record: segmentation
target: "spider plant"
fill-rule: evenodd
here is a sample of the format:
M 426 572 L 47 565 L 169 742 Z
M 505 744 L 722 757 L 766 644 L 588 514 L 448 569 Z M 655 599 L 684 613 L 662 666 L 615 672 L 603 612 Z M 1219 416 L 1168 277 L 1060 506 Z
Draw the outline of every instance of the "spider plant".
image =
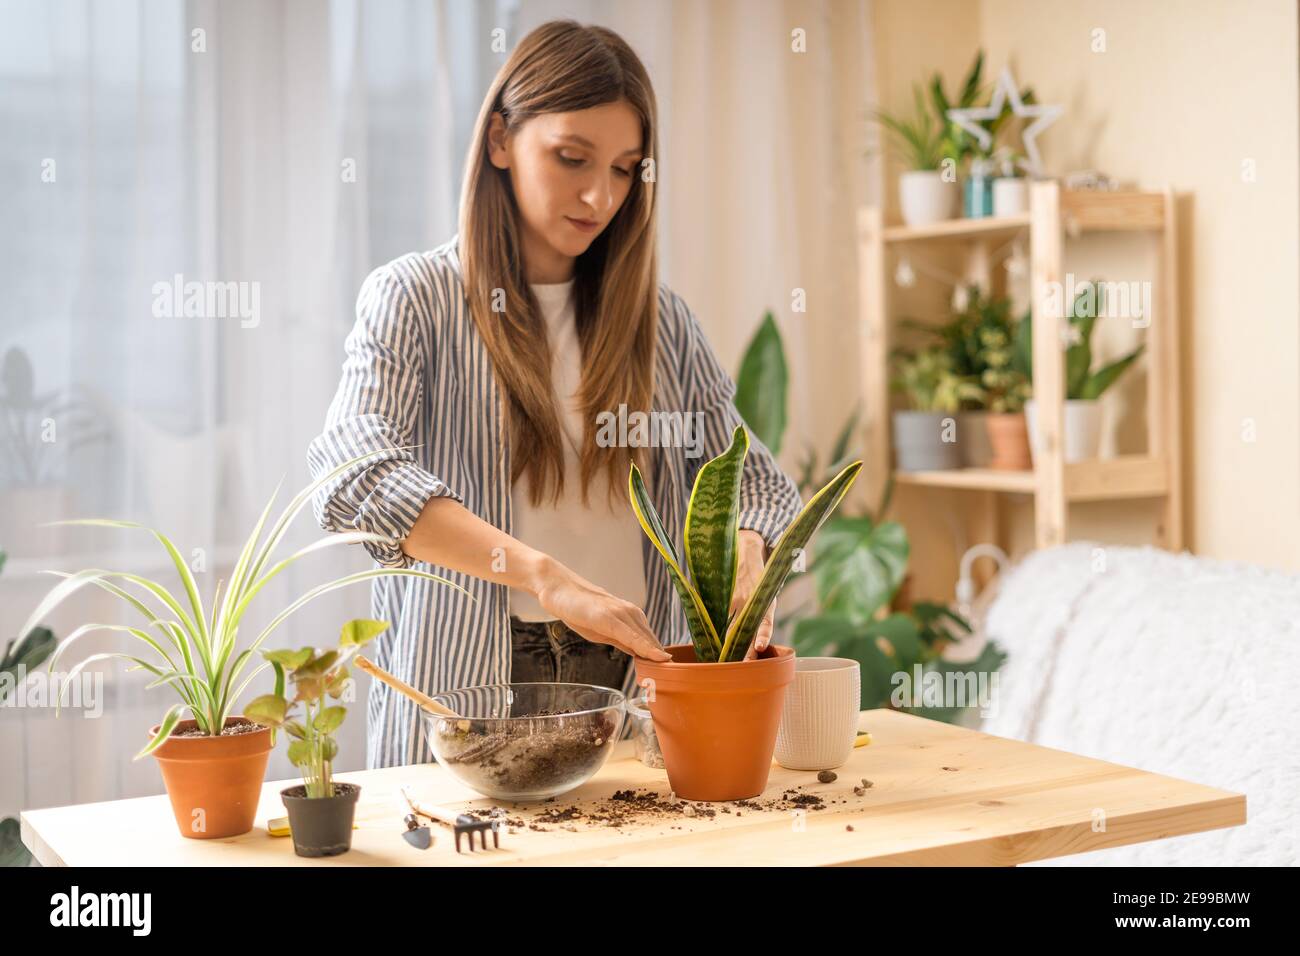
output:
M 58 522 L 64 524 L 144 530 L 152 533 L 170 557 L 182 585 L 179 591 L 130 572 L 89 569 L 74 573 L 50 572 L 64 578 L 41 601 L 19 633 L 28 633 L 66 598 L 90 583 L 123 600 L 143 616 L 146 627 L 91 623 L 79 627 L 59 642 L 48 664 L 51 671 L 71 646 L 88 633 L 101 630 L 129 633 L 145 645 L 147 657 L 117 652 L 92 654 L 74 665 L 63 685 L 65 689 L 90 662 L 115 658 L 131 663 L 129 670 L 146 670 L 156 678 L 147 687 L 170 685 L 182 699 L 164 713 L 157 735 L 135 756 L 136 760 L 159 748 L 188 710 L 205 735 L 219 735 L 248 684 L 271 663 L 266 661 L 243 674 L 261 645 L 290 615 L 314 599 L 345 586 L 384 576 L 404 576 L 430 579 L 468 593 L 446 578 L 413 569 L 381 568 L 352 573 L 309 589 L 276 614 L 247 646 L 240 648 L 238 629 L 251 603 L 270 581 L 302 557 L 330 547 L 369 542 L 388 542 L 386 537 L 366 532 L 330 534 L 273 563 L 271 558 L 290 525 L 318 488 L 353 466 L 390 448 L 351 459 L 309 485 L 294 497 L 263 536 L 271 510 L 279 496 L 280 485 L 263 510 L 236 561 L 229 587 L 223 592 L 220 580 L 209 608 L 205 606 L 194 577 L 173 542 L 163 533 L 135 522 L 99 519 Z M 277 673 L 275 693 L 284 693 L 284 673 Z
M 740 482 L 750 437 L 744 425 L 736 426 L 729 449 L 700 467 L 689 500 L 684 530 L 685 566 L 681 563 L 652 503 L 639 470 L 633 462 L 629 475 L 630 500 L 641 526 L 664 560 L 687 617 L 698 662 L 732 662 L 744 660 L 760 624 L 783 587 L 800 552 L 845 495 L 863 465 L 859 459 L 846 466 L 808 502 L 778 540 L 752 593 L 734 616 L 728 617 L 737 571 Z

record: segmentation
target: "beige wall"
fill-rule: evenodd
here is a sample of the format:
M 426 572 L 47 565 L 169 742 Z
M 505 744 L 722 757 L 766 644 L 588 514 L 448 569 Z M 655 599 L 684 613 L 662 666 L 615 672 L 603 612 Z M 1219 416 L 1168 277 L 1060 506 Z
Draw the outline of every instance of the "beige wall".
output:
M 1093 166 L 1149 189 L 1168 185 L 1191 194 L 1182 211 L 1183 390 L 1187 541 L 1195 553 L 1300 570 L 1300 89 L 1296 0 L 1183 0 L 1177 4 L 1123 0 L 924 0 L 877 0 L 876 17 L 880 95 L 885 107 L 904 106 L 912 82 L 938 67 L 954 85 L 977 46 L 984 46 L 993 76 L 1008 62 L 1022 86 L 1032 84 L 1041 102 L 1064 104 L 1064 117 L 1038 141 L 1050 174 Z M 1072 508 L 1071 536 L 1144 541 L 1153 515 L 1137 504 Z M 1068 246 L 1066 271 L 1120 280 L 1143 258 L 1143 249 L 1114 250 L 1093 241 Z M 1146 384 L 1138 374 L 1109 400 L 1122 451 L 1132 431 L 1127 415 Z M 1011 507 L 1007 517 L 1012 541 L 1027 543 L 1028 509 Z M 948 560 L 938 539 L 917 542 L 941 566 Z M 1122 332 L 1101 346 L 1112 353 L 1125 345 Z M 1104 30 L 1105 52 L 1093 52 L 1096 30 Z M 1254 163 L 1254 181 L 1243 178 L 1243 167 Z

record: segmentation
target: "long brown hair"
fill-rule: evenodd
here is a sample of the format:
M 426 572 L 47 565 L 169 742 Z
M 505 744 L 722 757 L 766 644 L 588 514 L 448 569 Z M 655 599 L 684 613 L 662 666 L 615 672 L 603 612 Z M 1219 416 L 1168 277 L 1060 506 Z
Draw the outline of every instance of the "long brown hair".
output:
M 495 168 L 489 161 L 488 131 L 493 113 L 501 112 L 508 132 L 536 114 L 575 111 L 623 100 L 640 116 L 643 156 L 657 159 L 657 109 L 650 80 L 641 61 L 623 39 L 608 29 L 559 19 L 541 25 L 522 39 L 498 72 L 484 100 L 469 148 L 460 204 L 459 251 L 463 279 L 471 313 L 509 400 L 508 421 L 512 452 L 511 483 L 528 472 L 533 505 L 559 500 L 564 480 L 562 432 L 552 386 L 550 353 L 539 307 L 526 280 L 516 207 L 508 171 Z M 608 473 L 610 500 L 625 499 L 629 455 L 644 469 L 645 448 L 598 447 L 595 438 L 598 412 L 618 414 L 619 406 L 649 412 L 653 395 L 657 312 L 656 211 L 654 176 L 633 175 L 629 193 L 613 219 L 574 264 L 575 325 L 582 353 L 582 382 L 578 396 L 585 423 L 581 457 L 581 490 L 585 503 L 590 483 L 599 472 Z M 499 309 L 504 294 L 504 312 L 492 310 L 494 291 Z

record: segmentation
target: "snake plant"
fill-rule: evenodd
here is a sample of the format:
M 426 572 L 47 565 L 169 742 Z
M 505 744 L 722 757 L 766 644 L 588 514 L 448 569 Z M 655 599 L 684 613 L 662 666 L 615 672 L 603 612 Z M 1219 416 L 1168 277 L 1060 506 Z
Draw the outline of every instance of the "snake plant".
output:
M 269 500 L 235 563 L 229 587 L 223 592 L 219 581 L 209 609 L 205 609 L 196 580 L 174 543 L 163 533 L 134 522 L 98 519 L 57 522 L 63 524 L 147 530 L 162 544 L 176 570 L 183 590 L 174 593 L 155 581 L 129 572 L 89 569 L 74 573 L 48 572 L 64 578 L 43 599 L 18 633 L 30 633 L 56 606 L 81 587 L 92 584 L 118 597 L 142 615 L 148 627 L 89 623 L 77 628 L 59 643 L 49 661 L 51 672 L 70 646 L 86 634 L 98 630 L 129 633 L 148 647 L 149 658 L 122 653 L 91 654 L 73 667 L 62 684 L 64 690 L 90 662 L 119 658 L 133 665 L 127 670 L 145 670 L 156 677 L 147 687 L 170 685 L 182 699 L 165 712 L 158 732 L 134 758 L 146 757 L 164 742 L 188 710 L 205 735 L 219 734 L 248 684 L 271 663 L 264 661 L 235 684 L 262 644 L 292 613 L 316 598 L 344 586 L 384 576 L 423 577 L 468 593 L 448 579 L 414 569 L 380 568 L 356 572 L 313 587 L 287 605 L 266 624 L 248 646 L 239 651 L 238 629 L 250 604 L 266 584 L 300 558 L 328 547 L 369 542 L 389 542 L 387 537 L 367 532 L 350 532 L 328 535 L 271 564 L 271 558 L 291 523 L 319 488 L 351 467 L 389 448 L 349 460 L 304 488 L 289 503 L 263 539 L 263 530 L 280 490 Z M 284 673 L 277 673 L 275 694 L 284 693 Z
M 698 662 L 732 662 L 744 660 L 761 623 L 783 587 L 801 550 L 845 495 L 863 465 L 859 459 L 846 466 L 810 500 L 778 540 L 752 593 L 735 615 L 729 615 L 738 567 L 737 543 L 741 477 L 750 439 L 744 425 L 736 426 L 730 448 L 699 469 L 689 501 L 684 530 L 685 565 L 681 561 L 651 501 L 639 469 L 632 463 L 629 475 L 629 496 L 640 525 L 664 560 L 687 619 Z

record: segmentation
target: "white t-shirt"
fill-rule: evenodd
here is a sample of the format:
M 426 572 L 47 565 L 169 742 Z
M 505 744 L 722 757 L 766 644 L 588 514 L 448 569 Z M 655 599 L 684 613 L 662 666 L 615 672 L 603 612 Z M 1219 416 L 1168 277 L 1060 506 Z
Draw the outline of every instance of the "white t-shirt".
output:
M 551 556 L 581 576 L 637 606 L 645 608 L 646 594 L 642 554 L 643 532 L 624 494 L 622 507 L 607 502 L 608 479 L 602 471 L 594 475 L 585 508 L 581 496 L 580 450 L 585 425 L 575 397 L 581 381 L 581 352 L 576 331 L 573 295 L 574 280 L 557 284 L 535 284 L 531 287 L 545 318 L 552 355 L 552 380 L 561 414 L 564 443 L 565 488 L 558 502 L 535 508 L 530 501 L 528 474 L 522 474 L 512 487 L 513 537 Z M 526 621 L 553 620 L 529 592 L 509 588 L 510 613 Z

